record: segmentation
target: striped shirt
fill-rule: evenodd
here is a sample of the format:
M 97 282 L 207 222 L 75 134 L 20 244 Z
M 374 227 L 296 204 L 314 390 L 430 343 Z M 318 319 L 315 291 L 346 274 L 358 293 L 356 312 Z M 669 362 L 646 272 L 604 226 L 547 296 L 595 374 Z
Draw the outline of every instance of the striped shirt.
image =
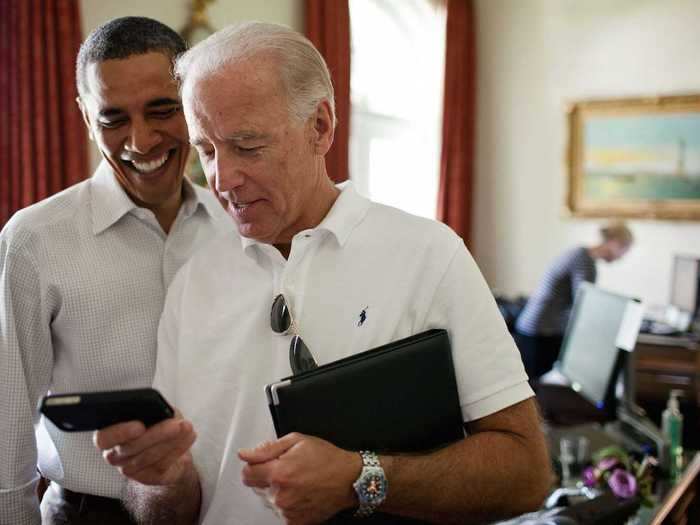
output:
M 197 247 L 233 224 L 210 192 L 185 182 L 183 202 L 169 233 L 165 233 L 150 210 L 135 206 L 119 184 L 110 167 L 103 162 L 93 177 L 15 214 L 0 235 L 0 524 L 24 525 L 40 523 L 35 487 L 38 466 L 44 476 L 73 491 L 119 498 L 125 481 L 116 469 L 106 464 L 91 441 L 91 433 L 63 433 L 36 412 L 38 399 L 48 391 L 56 393 L 106 390 L 150 386 L 154 372 L 158 324 L 167 288 L 177 271 Z
M 577 247 L 566 252 L 558 257 L 544 275 L 539 285 L 528 301 L 526 305 L 516 322 L 516 330 L 524 335 L 559 336 L 564 334 L 571 310 L 576 292 L 581 283 L 585 281 L 594 283 L 596 279 L 596 270 L 595 261 L 590 255 L 586 247 Z

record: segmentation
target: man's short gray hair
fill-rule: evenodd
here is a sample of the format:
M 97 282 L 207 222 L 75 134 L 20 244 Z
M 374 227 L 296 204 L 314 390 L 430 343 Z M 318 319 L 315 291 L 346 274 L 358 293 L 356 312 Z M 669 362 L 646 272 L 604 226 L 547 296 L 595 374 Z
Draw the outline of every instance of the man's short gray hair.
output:
M 291 115 L 301 122 L 306 121 L 315 112 L 318 105 L 324 99 L 329 102 L 334 127 L 336 123 L 334 96 L 334 91 L 328 68 L 322 56 L 309 40 L 299 33 L 283 25 L 258 22 L 248 22 L 225 27 L 193 47 L 177 59 L 175 66 L 175 76 L 180 82 L 180 86 L 184 86 L 188 75 L 205 76 L 216 72 L 225 66 L 235 62 L 248 59 L 259 54 L 269 53 L 279 60 L 281 80 L 289 101 Z

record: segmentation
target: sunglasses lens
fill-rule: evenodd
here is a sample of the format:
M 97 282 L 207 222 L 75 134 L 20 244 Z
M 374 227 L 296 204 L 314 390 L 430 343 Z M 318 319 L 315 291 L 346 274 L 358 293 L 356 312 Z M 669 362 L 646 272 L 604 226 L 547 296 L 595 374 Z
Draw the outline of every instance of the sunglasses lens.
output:
M 284 296 L 280 294 L 273 301 L 271 312 L 271 327 L 274 332 L 280 334 L 285 333 L 289 328 L 291 323 L 291 319 Z
M 308 371 L 317 368 L 318 366 L 308 348 L 300 337 L 295 335 L 291 340 L 289 357 L 291 369 L 295 375 L 299 373 Z

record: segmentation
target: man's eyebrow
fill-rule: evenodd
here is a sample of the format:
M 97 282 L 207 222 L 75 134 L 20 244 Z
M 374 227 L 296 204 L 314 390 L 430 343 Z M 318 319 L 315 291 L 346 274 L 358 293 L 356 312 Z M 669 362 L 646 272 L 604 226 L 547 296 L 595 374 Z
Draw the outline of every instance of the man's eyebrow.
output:
M 261 139 L 265 139 L 269 136 L 267 134 L 253 131 L 240 131 L 228 136 L 228 140 L 236 141 L 240 141 Z
M 268 134 L 251 131 L 241 131 L 228 136 L 225 140 L 232 141 L 259 140 L 266 140 L 269 136 Z M 191 136 L 189 142 L 193 146 L 202 146 L 210 144 L 210 141 L 202 138 Z
M 99 117 L 110 117 L 122 115 L 124 114 L 124 111 L 120 109 L 116 108 L 107 108 L 100 110 L 98 114 Z
M 180 106 L 181 104 L 179 100 L 166 97 L 150 100 L 146 105 L 146 108 L 153 109 L 162 107 L 167 106 Z M 98 115 L 101 117 L 109 117 L 118 116 L 124 114 L 125 110 L 114 107 L 109 107 L 103 109 L 99 111 Z
M 148 102 L 146 105 L 147 108 L 152 108 L 164 106 L 171 106 L 175 105 L 179 106 L 180 102 L 179 100 L 166 97 L 162 98 L 159 98 Z

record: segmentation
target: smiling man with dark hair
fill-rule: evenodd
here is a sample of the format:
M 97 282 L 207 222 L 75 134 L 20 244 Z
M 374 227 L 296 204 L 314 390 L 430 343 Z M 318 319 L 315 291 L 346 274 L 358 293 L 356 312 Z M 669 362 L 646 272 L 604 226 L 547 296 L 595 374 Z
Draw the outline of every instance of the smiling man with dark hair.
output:
M 76 70 L 80 96 L 78 100 L 87 127 L 104 160 L 90 179 L 15 214 L 0 234 L 0 368 L 4 374 L 0 386 L 0 524 L 31 525 L 42 523 L 36 491 L 40 475 L 51 481 L 40 505 L 44 524 L 131 524 L 131 519 L 120 503 L 125 483 L 123 476 L 105 465 L 87 433 L 63 433 L 36 413 L 37 400 L 45 393 L 110 390 L 149 386 L 154 373 L 157 327 L 167 287 L 178 269 L 197 248 L 231 222 L 210 193 L 187 182 L 183 175 L 189 150 L 187 131 L 177 87 L 172 75 L 173 61 L 186 47 L 175 31 L 152 19 L 128 16 L 108 22 L 88 36 L 79 53 Z

